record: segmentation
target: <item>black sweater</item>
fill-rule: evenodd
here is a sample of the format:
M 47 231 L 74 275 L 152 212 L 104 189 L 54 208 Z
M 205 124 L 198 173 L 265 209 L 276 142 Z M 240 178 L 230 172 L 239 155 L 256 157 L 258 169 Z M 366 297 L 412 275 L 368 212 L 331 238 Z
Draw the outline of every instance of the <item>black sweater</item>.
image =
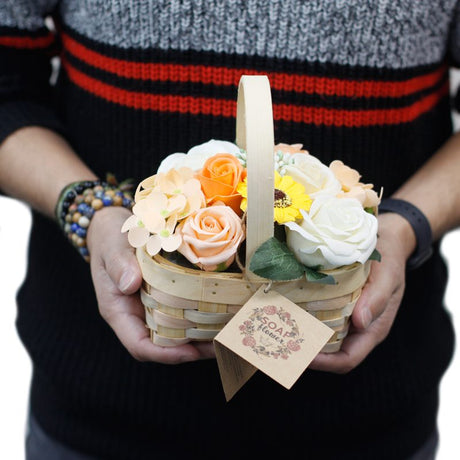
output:
M 139 180 L 154 173 L 162 157 L 214 138 L 234 141 L 237 85 L 241 74 L 267 73 L 272 87 L 276 142 L 299 143 L 326 163 L 338 158 L 355 168 L 387 196 L 421 166 L 452 133 L 448 69 L 460 60 L 460 40 L 457 36 L 457 1 L 423 0 L 418 2 L 361 0 L 341 1 L 181 0 L 65 0 L 59 1 L 4 0 L 0 5 L 0 141 L 21 126 L 41 125 L 63 134 L 86 163 L 103 178 L 108 170 L 121 179 L 129 177 Z M 283 459 L 293 455 L 310 459 L 404 459 L 418 448 L 435 427 L 438 404 L 438 384 L 452 357 L 454 338 L 451 321 L 442 304 L 447 275 L 437 244 L 432 258 L 423 267 L 408 274 L 405 297 L 388 338 L 372 352 L 362 364 L 345 376 L 307 370 L 289 391 L 259 372 L 226 404 L 215 360 L 173 366 L 138 362 L 129 355 L 98 313 L 89 268 L 51 220 L 34 212 L 27 277 L 19 293 L 17 325 L 20 336 L 33 361 L 32 410 L 41 425 L 52 437 L 101 459 L 174 458 L 230 458 L 242 453 L 277 456 L 278 446 L 283 445 Z M 59 54 L 61 65 L 56 84 L 49 85 L 51 56 Z M 50 33 L 42 18 L 52 14 L 57 31 Z

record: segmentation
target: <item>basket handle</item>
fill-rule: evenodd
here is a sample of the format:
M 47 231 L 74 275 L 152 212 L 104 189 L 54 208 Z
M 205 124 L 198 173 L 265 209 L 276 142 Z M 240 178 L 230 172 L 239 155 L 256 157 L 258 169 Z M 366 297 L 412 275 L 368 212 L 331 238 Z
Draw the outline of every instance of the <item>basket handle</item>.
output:
M 247 152 L 247 187 L 248 200 L 246 222 L 246 267 L 249 267 L 250 259 L 259 245 L 274 235 L 273 207 L 274 203 L 274 139 L 273 116 L 270 84 L 267 76 L 243 75 L 240 80 L 238 89 L 236 127 L 236 144 Z M 249 279 L 261 279 L 247 269 L 247 275 Z

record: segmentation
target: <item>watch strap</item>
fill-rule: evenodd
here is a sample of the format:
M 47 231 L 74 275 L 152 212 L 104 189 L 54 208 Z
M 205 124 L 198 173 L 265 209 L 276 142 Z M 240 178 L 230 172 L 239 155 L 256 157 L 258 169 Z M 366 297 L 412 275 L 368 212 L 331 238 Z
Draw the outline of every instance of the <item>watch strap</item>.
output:
M 424 214 L 413 204 L 401 199 L 391 198 L 387 198 L 382 200 L 378 207 L 379 213 L 392 212 L 399 214 L 407 220 L 413 228 L 416 238 L 416 247 L 413 253 L 409 258 L 406 265 L 408 270 L 412 270 L 422 265 L 432 254 L 432 231 L 428 220 Z

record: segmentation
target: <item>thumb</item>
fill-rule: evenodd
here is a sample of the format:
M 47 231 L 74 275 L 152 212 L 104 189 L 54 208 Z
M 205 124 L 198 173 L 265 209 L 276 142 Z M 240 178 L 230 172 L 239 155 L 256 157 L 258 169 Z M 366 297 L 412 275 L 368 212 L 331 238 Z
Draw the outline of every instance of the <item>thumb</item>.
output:
M 139 290 L 141 286 L 142 281 L 142 277 L 140 273 L 138 268 L 134 271 L 132 267 L 126 266 L 121 269 L 121 274 L 119 278 L 116 272 L 113 277 L 109 274 L 116 284 L 121 292 L 127 295 L 133 294 Z M 118 279 L 118 283 L 116 280 Z
M 142 274 L 132 246 L 129 243 L 125 233 L 121 233 L 119 229 L 129 213 L 124 209 L 120 209 L 113 207 L 97 212 L 91 224 L 88 245 L 91 244 L 90 253 L 95 256 L 95 264 L 101 266 L 108 275 L 114 285 L 124 294 L 129 295 L 134 293 L 140 288 L 142 281 Z
M 142 281 L 142 275 L 136 258 L 133 252 L 132 248 L 124 247 L 122 248 L 114 249 L 113 253 L 103 258 L 108 275 L 122 293 L 128 295 L 133 294 L 140 289 Z

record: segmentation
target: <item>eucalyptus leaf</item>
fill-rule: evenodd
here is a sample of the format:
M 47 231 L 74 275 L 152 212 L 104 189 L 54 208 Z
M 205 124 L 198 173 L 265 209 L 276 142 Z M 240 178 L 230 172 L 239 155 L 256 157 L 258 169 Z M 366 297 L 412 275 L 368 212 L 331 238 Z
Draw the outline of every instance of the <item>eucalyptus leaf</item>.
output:
M 377 249 L 374 249 L 374 250 L 371 254 L 369 258 L 369 260 L 374 260 L 380 262 L 381 260 L 381 255 Z
M 252 257 L 248 268 L 257 275 L 268 279 L 280 281 L 289 281 L 297 279 L 303 276 L 305 269 L 303 265 L 297 260 L 286 244 L 273 237 L 272 237 L 257 248 Z
M 305 267 L 304 266 L 305 274 L 307 281 L 312 282 L 331 285 L 337 284 L 335 278 L 331 275 L 326 274 L 309 267 Z

